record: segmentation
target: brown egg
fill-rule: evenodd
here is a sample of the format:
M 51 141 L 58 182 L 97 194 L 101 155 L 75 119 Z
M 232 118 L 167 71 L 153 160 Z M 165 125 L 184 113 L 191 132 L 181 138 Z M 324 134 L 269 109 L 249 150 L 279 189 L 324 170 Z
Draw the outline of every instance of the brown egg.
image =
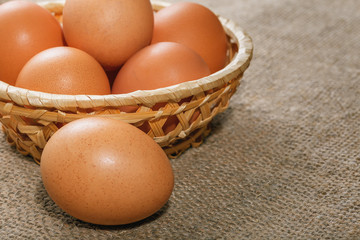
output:
M 210 74 L 209 68 L 202 58 L 195 52 L 189 48 L 181 44 L 173 42 L 162 42 L 145 47 L 140 50 L 126 62 L 119 72 L 113 84 L 112 91 L 113 94 L 126 93 L 132 92 L 138 90 L 151 90 L 178 84 L 184 82 L 198 79 L 206 76 Z
M 17 80 L 15 86 L 31 90 L 40 91 L 49 93 L 75 95 L 76 94 L 99 95 L 110 94 L 110 87 L 108 79 L 105 72 L 101 66 L 93 57 L 81 50 L 69 47 L 54 47 L 40 52 L 28 61 L 20 72 Z
M 162 9 L 157 13 L 155 14 L 154 23 L 154 30 L 152 42 L 153 43 L 168 41 L 181 43 L 191 48 L 202 56 L 202 57 L 208 65 L 212 73 L 221 69 L 225 66 L 227 57 L 227 38 L 221 23 L 215 14 L 206 7 L 196 3 L 186 2 L 179 2 Z
M 61 46 L 64 44 L 62 30 L 60 25 L 52 15 L 46 10 L 33 2 L 23 1 L 10 1 L 0 5 L 0 80 L 8 83 L 12 85 L 15 84 L 16 79 L 20 71 L 26 62 L 33 56 L 41 51 L 52 47 Z
M 174 184 L 174 178 L 171 165 L 165 153 L 155 141 L 134 126 L 114 119 L 95 117 L 91 117 L 71 122 L 63 127 L 54 134 L 44 148 L 41 159 L 41 173 L 44 185 L 49 195 L 57 205 L 69 214 L 77 218 L 87 222 L 104 225 L 116 225 L 130 223 L 141 220 L 157 212 L 168 200 L 172 192 Z
M 150 44 L 153 30 L 153 12 L 151 4 L 149 0 L 138 0 L 134 1 L 124 0 L 109 0 L 105 1 L 93 0 L 66 0 L 63 11 L 63 29 L 66 40 L 69 46 L 78 48 L 84 50 L 94 57 L 108 70 L 118 69 L 128 58 L 140 49 Z

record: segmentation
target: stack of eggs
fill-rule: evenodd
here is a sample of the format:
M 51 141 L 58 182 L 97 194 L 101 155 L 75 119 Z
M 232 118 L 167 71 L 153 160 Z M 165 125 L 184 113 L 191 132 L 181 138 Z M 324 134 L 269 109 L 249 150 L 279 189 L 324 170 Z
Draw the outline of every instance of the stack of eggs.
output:
M 154 14 L 150 0 L 67 0 L 64 6 L 62 19 L 57 19 L 45 9 L 34 3 L 25 1 L 13 1 L 2 4 L 0 8 L 0 80 L 20 88 L 50 93 L 72 95 L 82 94 L 91 95 L 99 95 L 129 93 L 138 90 L 151 90 L 201 78 L 222 69 L 226 64 L 227 43 L 226 35 L 222 26 L 215 14 L 205 7 L 196 3 L 182 2 L 171 5 Z M 53 200 L 64 210 L 75 217 L 92 223 L 113 225 L 130 223 L 146 218 L 161 208 L 170 197 L 175 182 L 171 166 L 164 152 L 152 139 L 139 129 L 120 121 L 96 117 L 92 117 L 74 121 L 60 128 L 51 138 L 44 149 L 41 160 L 41 172 L 45 187 Z M 171 131 L 178 120 L 175 118 L 167 124 L 165 132 Z M 136 107 L 124 107 L 123 111 L 128 112 L 136 111 Z M 146 132 L 148 127 L 142 125 L 142 130 Z M 159 104 L 153 108 L 163 107 Z
M 222 26 L 215 14 L 205 7 L 196 3 L 182 2 L 167 7 L 154 14 L 150 0 L 129 1 L 123 0 L 102 1 L 66 0 L 63 11 L 62 26 L 48 11 L 31 2 L 13 1 L 0 5 L 0 39 L 2 43 L 0 47 L 0 79 L 15 86 L 32 90 L 62 94 L 108 94 L 126 93 L 138 90 L 150 90 L 201 78 L 225 67 L 227 46 L 226 35 Z

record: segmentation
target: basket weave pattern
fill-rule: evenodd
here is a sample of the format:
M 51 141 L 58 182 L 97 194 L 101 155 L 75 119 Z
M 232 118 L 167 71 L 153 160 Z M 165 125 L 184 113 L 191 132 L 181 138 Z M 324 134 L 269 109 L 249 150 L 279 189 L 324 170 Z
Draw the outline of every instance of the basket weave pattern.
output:
M 9 143 L 16 146 L 19 152 L 25 155 L 30 154 L 39 164 L 42 150 L 51 136 L 64 124 L 84 117 L 99 116 L 119 119 L 139 127 L 145 124 L 149 125 L 148 134 L 162 147 L 169 157 L 173 158 L 178 156 L 185 150 L 191 146 L 195 147 L 200 145 L 204 138 L 210 133 L 209 124 L 213 117 L 222 112 L 228 107 L 229 101 L 239 85 L 244 72 L 250 64 L 253 48 L 251 38 L 240 28 L 230 20 L 219 17 L 225 29 L 229 39 L 228 52 L 229 63 L 225 68 L 205 78 L 155 90 L 137 91 L 132 93 L 102 96 L 88 95 L 69 95 L 51 94 L 27 90 L 8 85 L 0 80 L 0 120 Z M 53 13 L 60 20 L 63 2 L 58 3 L 44 3 L 43 6 Z M 174 116 L 179 120 L 175 129 L 165 135 L 163 128 L 168 118 Z M 126 113 L 119 110 L 123 106 L 138 106 L 137 111 L 133 113 Z M 152 1 L 155 12 L 169 4 L 165 2 Z M 158 103 L 165 103 L 164 107 L 157 110 L 151 108 Z M 186 102 L 178 103 L 185 98 Z

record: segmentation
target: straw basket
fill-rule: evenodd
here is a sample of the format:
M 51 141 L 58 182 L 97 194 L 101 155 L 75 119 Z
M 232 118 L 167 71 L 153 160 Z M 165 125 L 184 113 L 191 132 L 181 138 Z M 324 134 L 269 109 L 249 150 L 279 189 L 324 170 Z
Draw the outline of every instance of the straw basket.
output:
M 228 36 L 228 63 L 225 68 L 207 77 L 197 80 L 155 90 L 139 91 L 126 94 L 108 95 L 103 96 L 93 95 L 69 95 L 51 94 L 23 89 L 11 86 L 0 80 L 0 118 L 7 140 L 10 144 L 15 145 L 19 152 L 26 155 L 30 154 L 37 163 L 39 163 L 42 151 L 50 137 L 64 124 L 83 117 L 99 116 L 121 120 L 139 127 L 145 123 L 149 125 L 150 129 L 147 134 L 153 138 L 164 150 L 170 158 L 178 157 L 183 151 L 192 146 L 199 146 L 210 131 L 209 124 L 216 114 L 224 111 L 228 107 L 229 101 L 239 85 L 244 72 L 249 66 L 252 56 L 253 45 L 250 37 L 238 26 L 232 21 L 219 17 Z M 41 4 L 60 19 L 64 2 L 46 2 Z M 179 121 L 175 129 L 165 135 L 163 126 L 169 117 L 176 117 Z M 132 114 L 119 111 L 120 106 L 138 106 L 138 110 Z M 169 5 L 167 2 L 152 1 L 153 7 L 155 11 Z M 166 103 L 163 107 L 157 110 L 151 109 L 157 103 Z M 189 99 L 189 102 L 178 103 L 183 99 Z

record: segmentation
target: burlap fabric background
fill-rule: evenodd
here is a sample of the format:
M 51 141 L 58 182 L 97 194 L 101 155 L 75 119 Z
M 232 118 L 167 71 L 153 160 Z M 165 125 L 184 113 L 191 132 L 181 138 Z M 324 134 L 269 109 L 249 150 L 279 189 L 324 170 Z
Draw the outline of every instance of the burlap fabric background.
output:
M 212 133 L 201 147 L 189 150 L 179 158 L 172 161 L 176 179 L 175 189 L 169 202 L 160 212 L 141 222 L 124 226 L 105 227 L 88 224 L 72 218 L 57 207 L 47 195 L 42 184 L 38 166 L 30 158 L 22 156 L 1 140 L 0 149 L 0 239 L 326 239 L 360 239 L 360 8 L 360 2 L 356 0 L 307 0 L 303 1 L 293 0 L 203 0 L 202 3 L 220 14 L 237 22 L 253 37 L 255 48 L 253 61 L 227 111 L 214 119 Z

